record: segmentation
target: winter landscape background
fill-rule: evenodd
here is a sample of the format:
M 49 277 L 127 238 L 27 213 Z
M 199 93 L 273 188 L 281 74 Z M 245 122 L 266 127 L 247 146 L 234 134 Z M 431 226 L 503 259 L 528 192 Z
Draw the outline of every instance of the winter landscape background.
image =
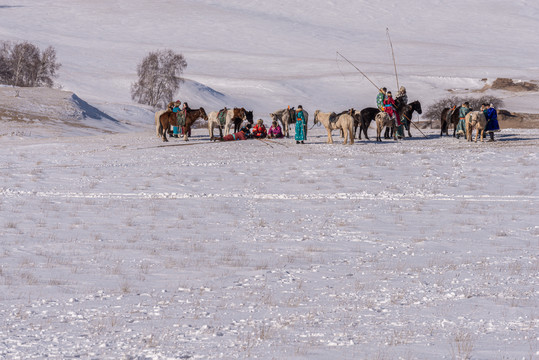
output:
M 0 357 L 8 359 L 76 358 L 119 359 L 536 359 L 539 355 L 538 285 L 539 251 L 538 129 L 503 128 L 495 143 L 470 143 L 450 137 L 439 138 L 437 128 L 412 129 L 413 139 L 357 142 L 345 147 L 335 131 L 335 145 L 326 144 L 326 130 L 314 126 L 305 145 L 297 147 L 292 139 L 270 142 L 209 143 L 207 129 L 197 128 L 188 144 L 174 139 L 166 146 L 155 136 L 153 109 L 132 103 L 129 86 L 136 80 L 136 66 L 149 51 L 167 48 L 183 53 L 188 65 L 178 99 L 211 112 L 225 106 L 243 106 L 268 123 L 270 111 L 301 104 L 313 115 L 314 110 L 331 111 L 374 106 L 377 89 L 335 53 L 343 53 L 379 86 L 396 87 L 386 28 L 390 28 L 401 84 L 406 86 L 411 100 L 420 100 L 424 109 L 444 96 L 500 96 L 509 112 L 539 113 L 537 91 L 480 90 L 500 77 L 537 84 L 539 3 L 531 1 L 404 1 L 381 4 L 364 1 L 114 1 L 44 1 L 4 1 L 0 6 L 0 40 L 25 41 L 57 49 L 61 89 L 0 89 Z

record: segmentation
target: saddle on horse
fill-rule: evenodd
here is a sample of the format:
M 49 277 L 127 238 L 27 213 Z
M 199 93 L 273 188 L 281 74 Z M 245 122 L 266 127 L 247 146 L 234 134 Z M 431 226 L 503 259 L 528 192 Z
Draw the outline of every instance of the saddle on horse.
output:
M 217 117 L 219 122 L 221 126 L 225 126 L 226 122 L 226 117 L 228 110 L 226 107 L 225 108 L 220 110 Z

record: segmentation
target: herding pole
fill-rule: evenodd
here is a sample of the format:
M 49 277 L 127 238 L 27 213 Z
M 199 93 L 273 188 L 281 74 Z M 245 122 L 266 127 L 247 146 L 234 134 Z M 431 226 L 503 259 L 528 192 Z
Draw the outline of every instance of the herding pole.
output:
M 368 76 L 364 73 L 355 65 L 351 62 L 345 57 L 337 51 L 336 53 L 340 56 L 350 64 L 364 76 L 370 83 L 376 87 L 379 92 L 380 90 L 380 89 L 372 80 L 368 78 Z
M 389 28 L 386 28 L 386 32 L 389 42 L 392 54 L 393 61 L 394 65 L 395 77 L 396 75 L 397 90 L 399 90 L 400 89 L 398 77 L 396 64 L 394 52 L 393 48 L 392 43 L 389 32 Z

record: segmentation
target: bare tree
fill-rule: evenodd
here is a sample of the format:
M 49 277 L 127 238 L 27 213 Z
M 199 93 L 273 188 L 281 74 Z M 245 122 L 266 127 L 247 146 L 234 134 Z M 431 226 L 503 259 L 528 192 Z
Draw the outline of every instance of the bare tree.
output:
M 8 42 L 4 42 L 0 44 L 0 82 L 13 86 L 28 87 L 34 87 L 43 86 L 52 87 L 54 83 L 53 79 L 57 76 L 56 72 L 62 65 L 56 62 L 56 52 L 54 48 L 50 46 L 42 52 L 37 46 L 25 41 L 20 43 L 12 44 Z
M 10 44 L 6 42 L 1 42 L 0 45 L 0 83 L 5 84 L 9 84 L 13 73 L 11 68 L 10 51 Z
M 480 110 L 481 104 L 486 103 L 493 104 L 496 109 L 504 105 L 503 100 L 494 96 L 482 96 L 478 98 L 472 97 L 467 98 L 463 97 L 452 96 L 445 98 L 441 99 L 430 105 L 424 115 L 427 118 L 436 120 L 440 119 L 441 112 L 445 108 L 449 108 L 456 105 L 459 106 L 466 101 L 468 101 L 471 108 L 475 110 Z
M 153 107 L 160 106 L 164 108 L 168 102 L 172 101 L 174 95 L 178 90 L 183 79 L 181 76 L 188 64 L 182 54 L 177 54 L 170 50 L 161 50 L 154 52 L 150 52 L 137 67 L 138 81 L 132 84 L 131 89 L 131 98 L 139 103 L 149 105 Z

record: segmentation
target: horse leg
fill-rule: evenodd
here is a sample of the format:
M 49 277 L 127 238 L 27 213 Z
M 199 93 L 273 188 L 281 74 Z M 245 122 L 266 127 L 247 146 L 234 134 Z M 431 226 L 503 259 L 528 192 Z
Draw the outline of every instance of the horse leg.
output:
M 351 126 L 348 128 L 349 138 L 350 145 L 353 145 L 354 143 L 354 141 L 355 135 L 353 126 Z
M 328 137 L 327 143 L 329 144 L 333 144 L 332 136 L 331 131 L 328 127 L 327 129 Z
M 412 137 L 410 130 L 411 121 L 407 121 L 406 124 L 407 122 L 407 127 L 408 137 Z
M 366 124 L 362 124 L 362 126 L 365 137 L 366 140 L 370 140 L 368 136 L 368 125 Z M 361 133 L 360 135 L 360 140 L 361 138 Z
M 168 142 L 167 135 L 166 137 L 167 129 L 171 126 L 168 123 L 166 124 L 162 124 L 163 129 L 162 136 L 163 142 Z

